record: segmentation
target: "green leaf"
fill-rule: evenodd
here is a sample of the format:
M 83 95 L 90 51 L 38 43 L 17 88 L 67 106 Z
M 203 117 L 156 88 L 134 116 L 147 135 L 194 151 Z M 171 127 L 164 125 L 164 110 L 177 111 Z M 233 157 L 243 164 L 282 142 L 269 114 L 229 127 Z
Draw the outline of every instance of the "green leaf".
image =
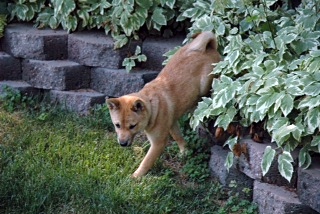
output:
M 313 99 L 312 97 L 308 96 L 307 96 L 303 98 L 299 103 L 297 108 L 300 109 L 302 109 L 308 107 L 310 109 L 311 109 L 310 106 L 311 99 Z M 318 95 L 316 98 L 320 98 Z
M 228 108 L 225 114 L 220 114 L 217 118 L 215 122 L 215 126 L 223 127 L 225 131 L 226 129 L 227 131 L 227 129 L 229 125 L 233 120 L 235 115 L 237 114 L 237 110 L 233 106 L 229 108 Z
M 136 3 L 141 7 L 147 9 L 148 9 L 153 5 L 153 1 L 151 0 L 135 0 L 135 4 Z
M 227 59 L 232 66 L 236 60 L 237 60 L 240 55 L 240 51 L 239 50 L 235 50 L 237 51 L 234 51 L 225 58 L 226 61 Z
M 276 141 L 276 142 L 280 147 L 284 142 L 284 141 L 288 139 L 291 133 L 297 129 L 297 126 L 293 124 L 287 126 L 286 125 L 281 127 L 277 130 L 273 132 L 272 137 L 273 138 L 272 140 Z
M 136 65 L 134 61 L 135 60 L 128 59 L 130 58 L 125 58 L 122 64 L 122 66 L 126 66 L 125 67 L 127 71 L 127 72 L 131 71 L 132 68 Z
M 288 94 L 286 94 L 282 97 L 281 102 L 281 103 L 280 107 L 285 117 L 292 111 L 293 107 L 293 101 L 294 101 L 292 96 Z
M 295 124 L 297 128 L 297 129 L 292 132 L 292 134 L 295 140 L 296 139 L 299 143 L 301 140 L 301 136 L 304 131 L 305 133 L 305 128 L 303 124 L 300 122 L 296 122 Z
M 154 22 L 160 25 L 166 25 L 167 23 L 166 17 L 163 14 L 163 9 L 158 7 L 153 11 L 153 13 L 152 17 L 151 17 Z
M 279 155 L 278 160 L 278 168 L 280 173 L 284 178 L 290 182 L 293 174 L 293 164 L 292 166 L 293 159 L 290 153 L 286 151 L 283 152 L 283 153 Z
M 303 167 L 304 169 L 308 168 L 311 164 L 311 157 L 308 151 L 309 146 L 304 146 L 299 152 L 299 167 Z
M 228 146 L 231 151 L 232 151 L 236 143 L 237 145 L 238 141 L 238 137 L 234 137 L 230 138 L 225 142 L 223 146 L 229 145 Z
M 272 146 L 267 146 L 265 149 L 261 164 L 261 165 L 263 176 L 265 176 L 265 175 L 269 170 L 272 163 L 274 159 L 276 152 L 275 150 L 270 147 Z
M 319 72 L 320 68 L 320 61 L 319 57 L 318 57 L 314 59 L 310 64 L 307 69 L 308 69 L 308 72 L 312 73 Z
M 320 107 L 316 108 L 314 108 L 308 111 L 306 116 L 308 129 L 312 134 L 315 130 L 316 129 L 320 127 Z
M 233 163 L 234 156 L 233 152 L 228 152 L 228 153 L 224 166 L 227 168 L 228 172 L 231 167 L 232 167 Z
M 203 31 L 213 31 L 214 27 L 214 26 L 211 19 L 208 15 L 203 15 L 202 17 L 196 20 L 195 21 L 195 25 L 197 28 L 202 30 Z
M 116 40 L 114 44 L 115 48 L 116 49 L 120 48 L 127 44 L 128 40 L 128 38 L 124 35 L 117 35 L 119 36 L 114 36 L 115 41 Z
M 142 54 L 138 56 L 137 60 L 140 62 L 146 62 L 147 60 L 147 59 L 146 55 Z
M 257 111 L 260 111 L 262 113 L 266 113 L 271 106 L 276 102 L 278 93 L 268 93 L 263 95 L 257 100 L 257 104 L 256 105 Z
M 195 8 L 190 8 L 184 11 L 182 15 L 185 17 L 190 18 L 194 17 L 198 11 L 198 8 L 197 8 L 193 7 Z
M 57 18 L 53 16 L 51 16 L 49 20 L 49 24 L 50 28 L 55 29 L 57 28 L 59 24 Z
M 311 146 L 319 148 L 318 149 L 319 154 L 320 152 L 320 136 L 318 135 L 316 136 L 314 136 L 311 142 Z
M 173 9 L 175 4 L 176 0 L 166 0 L 166 5 L 169 6 L 170 9 Z
M 320 83 L 315 82 L 315 83 L 309 85 L 305 87 L 305 90 L 304 88 L 303 93 L 307 94 L 305 95 L 316 96 L 320 94 Z
M 221 36 L 224 35 L 225 31 L 225 25 L 222 23 L 220 23 L 218 29 L 217 27 L 216 33 L 219 37 L 220 34 Z

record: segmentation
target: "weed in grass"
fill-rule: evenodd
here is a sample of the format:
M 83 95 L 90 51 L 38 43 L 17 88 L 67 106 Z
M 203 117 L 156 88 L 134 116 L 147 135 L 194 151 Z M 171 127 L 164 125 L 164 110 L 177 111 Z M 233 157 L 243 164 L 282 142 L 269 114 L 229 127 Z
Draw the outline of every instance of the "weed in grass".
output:
M 0 213 L 7 213 L 102 213 L 214 213 L 249 213 L 249 208 L 245 210 L 243 202 L 233 198 L 228 200 L 220 185 L 207 179 L 206 182 L 180 181 L 181 176 L 175 176 L 181 172 L 173 167 L 181 170 L 186 160 L 178 156 L 178 149 L 176 145 L 169 147 L 150 174 L 140 180 L 131 180 L 130 175 L 145 155 L 148 145 L 145 141 L 139 142 L 132 148 L 124 149 L 117 145 L 115 133 L 106 132 L 112 125 L 104 106 L 98 106 L 91 116 L 85 117 L 80 117 L 75 114 L 56 108 L 48 108 L 46 104 L 35 104 L 40 107 L 31 109 L 13 108 L 15 112 L 6 111 L 3 102 L 0 106 Z M 190 158 L 190 163 L 194 163 L 191 168 L 199 170 L 208 166 L 201 165 L 199 160 Z M 201 154 L 200 145 L 196 144 L 193 155 Z M 242 208 L 234 212 L 233 205 Z M 195 178 L 200 175 L 190 170 Z M 170 161 L 169 168 L 162 166 Z M 200 155 L 200 159 L 206 160 Z
M 188 149 L 184 157 L 184 161 L 185 163 L 182 169 L 182 172 L 187 174 L 189 178 L 194 181 L 201 182 L 207 180 L 210 176 L 210 172 L 208 163 L 210 158 L 210 146 L 194 132 L 189 125 L 189 119 L 187 115 L 181 118 L 180 123 L 186 141 L 188 142 L 187 147 Z
M 0 99 L 2 101 L 2 105 L 5 110 L 11 112 L 12 112 L 18 108 L 18 106 L 26 107 L 26 104 L 32 100 L 28 97 L 24 96 L 19 92 L 7 86 L 4 86 L 3 91 L 4 92 Z

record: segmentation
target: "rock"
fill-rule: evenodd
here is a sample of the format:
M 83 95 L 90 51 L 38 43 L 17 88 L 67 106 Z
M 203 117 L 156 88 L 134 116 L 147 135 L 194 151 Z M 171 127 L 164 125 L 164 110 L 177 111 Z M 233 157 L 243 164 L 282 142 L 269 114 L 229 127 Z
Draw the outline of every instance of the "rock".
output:
M 51 90 L 50 93 L 50 98 L 52 102 L 56 102 L 60 104 L 65 109 L 79 113 L 81 115 L 87 115 L 91 112 L 90 111 L 95 104 L 103 104 L 105 101 L 105 95 L 102 94 L 89 89 L 80 89 L 82 90 L 68 91 L 63 91 Z
M 0 52 L 0 80 L 21 80 L 22 76 L 21 71 L 21 65 L 20 60 L 13 57 L 4 52 Z
M 61 30 L 55 30 L 47 29 L 39 30 L 33 27 L 32 25 L 24 23 L 20 24 L 9 24 L 5 29 L 5 34 L 2 41 L 2 47 L 4 51 L 17 58 L 33 59 L 44 60 L 58 60 L 67 59 L 67 52 L 68 32 Z
M 259 213 L 262 214 L 316 214 L 317 212 L 308 207 L 309 206 L 304 205 L 300 202 L 296 193 L 288 190 L 283 187 L 281 187 L 269 184 L 258 182 L 260 181 L 255 181 L 254 183 L 253 198 L 253 202 L 257 203 L 259 208 Z
M 123 69 L 119 70 L 106 68 L 93 68 L 91 75 L 91 88 L 110 97 L 116 97 L 135 92 L 139 91 L 145 84 L 153 79 L 157 76 L 158 72 L 142 71 L 129 73 Z
M 129 43 L 121 49 L 114 49 L 114 42 L 112 38 L 108 36 L 102 31 L 86 31 L 74 33 L 69 35 L 68 44 L 68 51 L 69 59 L 79 63 L 79 64 L 94 67 L 103 67 L 116 69 L 122 67 L 122 62 L 125 58 L 130 56 L 134 54 L 137 45 L 141 45 L 141 41 L 133 41 Z
M 52 61 L 30 60 L 24 60 L 22 63 L 22 68 L 23 72 L 22 76 L 23 80 L 27 82 L 33 86 L 37 88 L 47 89 L 62 90 L 73 90 L 83 88 L 88 88 L 90 84 L 90 72 L 89 68 L 85 67 L 74 62 L 63 60 Z
M 313 158 L 311 166 L 307 169 L 305 169 L 299 168 L 298 173 L 298 183 L 297 188 L 300 201 L 305 204 L 309 206 L 320 213 L 320 159 L 318 156 L 317 158 Z

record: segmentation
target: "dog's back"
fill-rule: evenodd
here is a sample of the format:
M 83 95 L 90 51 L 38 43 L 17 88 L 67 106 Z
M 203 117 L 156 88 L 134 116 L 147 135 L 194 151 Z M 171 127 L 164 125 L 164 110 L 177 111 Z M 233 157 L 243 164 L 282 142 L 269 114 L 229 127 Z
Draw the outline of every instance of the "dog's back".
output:
M 175 117 L 179 118 L 187 111 L 196 106 L 201 97 L 209 95 L 213 78 L 214 77 L 211 73 L 213 69 L 213 63 L 218 63 L 221 59 L 220 55 L 217 50 L 217 42 L 213 32 L 204 32 L 200 34 L 190 43 L 181 48 L 171 59 L 155 80 L 146 85 L 142 92 L 143 93 L 147 93 L 151 91 L 158 94 L 164 93 L 166 97 L 174 109 L 173 109 Z

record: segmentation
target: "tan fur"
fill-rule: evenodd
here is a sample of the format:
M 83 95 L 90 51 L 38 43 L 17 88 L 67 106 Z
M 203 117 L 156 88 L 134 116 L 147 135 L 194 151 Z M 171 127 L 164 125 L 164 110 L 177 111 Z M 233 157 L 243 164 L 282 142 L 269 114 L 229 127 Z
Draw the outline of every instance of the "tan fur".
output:
M 123 146 L 130 146 L 136 133 L 140 131 L 144 130 L 151 144 L 150 149 L 137 170 L 133 173 L 132 177 L 140 177 L 146 174 L 163 151 L 166 145 L 170 134 L 177 143 L 182 153 L 185 149 L 186 143 L 181 134 L 177 121 L 182 115 L 196 106 L 201 97 L 209 95 L 213 77 L 210 73 L 213 69 L 213 63 L 216 63 L 222 59 L 217 51 L 217 43 L 214 35 L 210 32 L 203 32 L 196 37 L 191 43 L 184 46 L 173 56 L 169 62 L 160 73 L 157 78 L 145 85 L 143 89 L 136 93 L 131 94 L 116 98 L 107 99 L 107 103 L 109 107 L 112 120 L 115 125 L 119 143 Z

